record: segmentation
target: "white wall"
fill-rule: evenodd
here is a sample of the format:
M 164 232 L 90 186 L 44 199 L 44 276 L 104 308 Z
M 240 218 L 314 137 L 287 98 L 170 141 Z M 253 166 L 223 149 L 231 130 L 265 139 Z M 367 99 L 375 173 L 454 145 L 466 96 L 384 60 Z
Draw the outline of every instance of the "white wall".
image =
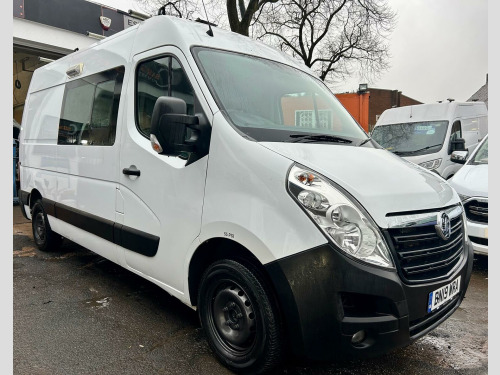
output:
M 13 17 L 13 44 L 40 49 L 62 54 L 67 54 L 71 52 L 77 47 L 81 50 L 86 48 L 98 40 L 84 35 L 34 22 Z

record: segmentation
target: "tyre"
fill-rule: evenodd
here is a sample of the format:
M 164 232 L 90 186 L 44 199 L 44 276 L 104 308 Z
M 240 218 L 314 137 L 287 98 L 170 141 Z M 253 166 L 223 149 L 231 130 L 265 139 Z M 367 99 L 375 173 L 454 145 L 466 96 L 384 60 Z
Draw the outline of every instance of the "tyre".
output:
M 58 234 L 52 231 L 49 224 L 46 213 L 43 208 L 42 202 L 41 200 L 37 200 L 34 205 L 31 213 L 32 219 L 32 223 L 33 237 L 36 244 L 39 250 L 44 251 L 53 251 L 58 250 L 62 242 L 62 237 Z
M 221 260 L 210 265 L 202 277 L 198 294 L 198 309 L 201 323 L 211 348 L 220 362 L 235 372 L 256 374 L 265 372 L 276 366 L 281 359 L 283 344 L 283 335 L 280 314 L 263 279 L 257 270 L 251 267 L 232 260 Z

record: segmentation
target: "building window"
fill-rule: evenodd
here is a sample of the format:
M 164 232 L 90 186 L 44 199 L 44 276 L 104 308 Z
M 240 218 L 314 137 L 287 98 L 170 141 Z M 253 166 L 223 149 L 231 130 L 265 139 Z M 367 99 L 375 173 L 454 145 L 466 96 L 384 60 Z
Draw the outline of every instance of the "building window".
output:
M 295 110 L 295 126 L 298 127 L 312 128 L 316 128 L 315 111 L 311 110 Z M 332 110 L 318 110 L 318 127 L 322 129 L 329 129 L 332 122 Z
M 61 115 L 59 125 L 58 144 L 63 145 L 106 146 L 113 145 L 115 140 L 118 109 L 124 71 L 123 66 L 72 81 L 66 84 Z

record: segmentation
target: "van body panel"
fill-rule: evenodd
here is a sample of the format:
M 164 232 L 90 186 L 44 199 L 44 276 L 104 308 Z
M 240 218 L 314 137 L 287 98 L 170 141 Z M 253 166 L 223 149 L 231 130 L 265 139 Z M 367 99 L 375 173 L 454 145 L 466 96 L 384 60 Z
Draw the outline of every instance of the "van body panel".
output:
M 57 193 L 57 179 L 55 173 L 48 170 L 40 169 L 38 168 L 22 167 L 21 184 L 21 190 L 30 192 L 34 189 L 38 190 L 42 196 L 50 199 L 55 200 Z M 35 203 L 32 200 L 31 204 Z
M 326 239 L 288 194 L 286 190 L 287 175 L 292 161 L 264 147 L 259 143 L 242 138 L 219 111 L 214 117 L 205 194 L 211 198 L 205 200 L 203 212 L 202 229 L 200 236 L 201 242 L 213 236 L 230 238 L 250 250 L 263 264 L 271 261 L 270 253 L 275 260 L 326 243 Z M 224 223 L 229 221 L 233 223 L 224 230 Z
M 262 143 L 268 148 L 322 174 L 336 183 L 353 195 L 370 214 L 377 224 L 383 228 L 387 227 L 386 215 L 389 213 L 437 208 L 454 204 L 458 201 L 458 197 L 448 184 L 433 173 L 402 159 L 386 150 L 371 148 L 323 144 Z M 401 175 L 405 176 L 405 189 L 401 188 Z
M 49 222 L 53 230 L 57 233 L 64 233 L 65 237 L 76 243 L 81 244 L 92 251 L 106 258 L 115 263 L 119 263 L 118 252 L 117 245 L 87 231 L 50 215 L 48 215 Z
M 160 47 L 133 56 L 128 71 L 128 77 L 124 81 L 124 108 L 123 119 L 121 123 L 122 133 L 119 142 L 121 149 L 120 158 L 116 165 L 120 192 L 123 197 L 123 225 L 158 236 L 160 240 L 157 253 L 151 258 L 124 248 L 122 258 L 126 266 L 147 275 L 179 291 L 184 290 L 184 254 L 200 232 L 207 164 L 207 156 L 187 166 L 184 158 L 160 155 L 153 150 L 149 139 L 140 133 L 136 125 L 135 112 L 135 80 L 137 65 L 142 61 L 160 56 L 171 55 L 180 61 L 203 108 L 210 120 L 211 111 L 203 97 L 187 61 L 176 47 Z M 122 174 L 124 168 L 137 168 L 141 173 L 140 177 Z M 141 43 L 139 34 L 137 43 Z
M 54 197 L 44 196 L 66 206 L 80 210 L 106 220 L 114 221 L 115 203 L 115 195 L 116 183 L 112 181 L 100 180 L 93 178 L 58 173 L 53 176 L 57 181 L 57 189 Z
M 450 183 L 460 194 L 471 197 L 484 197 L 488 198 L 488 164 L 478 165 L 465 164 L 462 168 L 453 178 Z

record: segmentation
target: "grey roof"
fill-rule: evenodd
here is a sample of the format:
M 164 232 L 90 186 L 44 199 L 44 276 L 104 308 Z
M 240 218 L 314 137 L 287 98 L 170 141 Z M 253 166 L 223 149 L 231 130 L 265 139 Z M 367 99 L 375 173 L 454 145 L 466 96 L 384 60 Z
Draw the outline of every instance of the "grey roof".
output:
M 488 106 L 488 79 L 486 79 L 486 83 L 475 93 L 467 100 L 467 102 L 478 101 L 485 102 L 487 108 Z

